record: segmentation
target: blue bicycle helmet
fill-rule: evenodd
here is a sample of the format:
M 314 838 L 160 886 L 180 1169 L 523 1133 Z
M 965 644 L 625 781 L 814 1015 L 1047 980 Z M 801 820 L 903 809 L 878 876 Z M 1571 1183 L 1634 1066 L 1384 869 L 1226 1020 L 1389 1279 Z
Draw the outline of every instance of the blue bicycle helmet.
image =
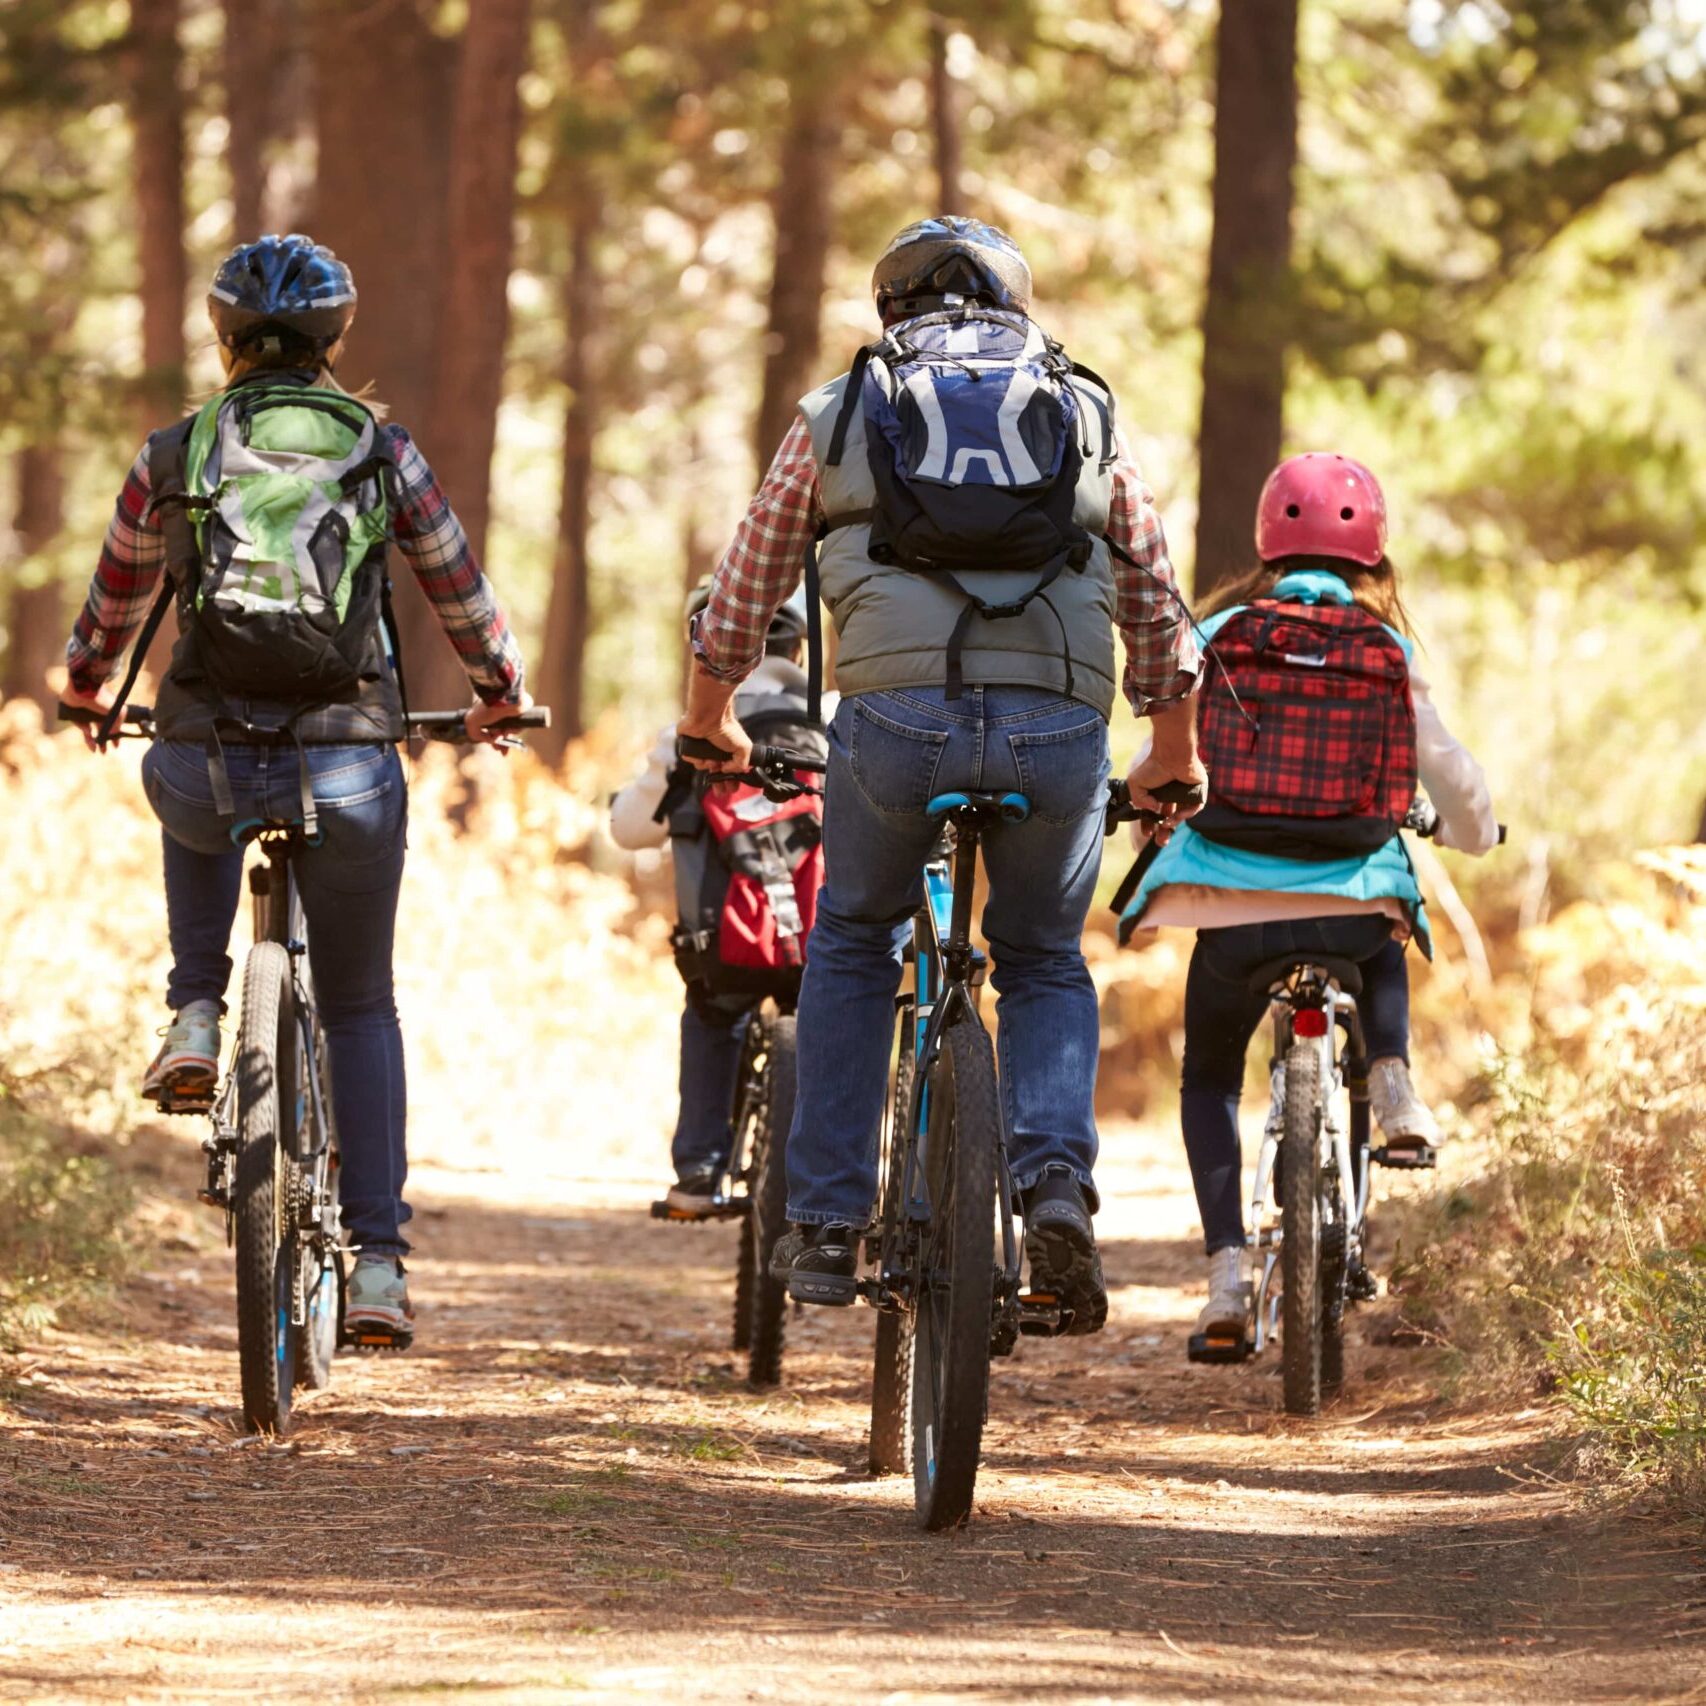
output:
M 1003 231 L 970 218 L 944 215 L 909 225 L 892 240 L 875 267 L 872 283 L 879 312 L 909 315 L 941 309 L 950 296 L 1023 313 L 1029 311 L 1032 288 L 1031 272 L 1017 244 Z
M 208 309 L 221 342 L 233 349 L 282 334 L 290 334 L 319 353 L 330 347 L 347 329 L 355 314 L 358 295 L 349 268 L 329 249 L 300 234 L 266 236 L 233 249 L 220 266 L 209 290 Z

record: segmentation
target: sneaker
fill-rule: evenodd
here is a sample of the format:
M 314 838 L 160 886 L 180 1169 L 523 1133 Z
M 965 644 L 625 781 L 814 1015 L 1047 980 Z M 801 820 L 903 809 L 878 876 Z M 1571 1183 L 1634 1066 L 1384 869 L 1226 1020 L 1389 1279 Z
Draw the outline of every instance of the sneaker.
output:
M 347 1281 L 344 1321 L 346 1335 L 357 1347 L 405 1349 L 413 1339 L 414 1312 L 408 1294 L 402 1259 L 385 1253 L 361 1253 Z
M 819 1226 L 794 1226 L 779 1238 L 774 1248 L 770 1268 L 771 1277 L 785 1281 L 789 1295 L 794 1301 L 834 1306 L 851 1305 L 857 1297 L 857 1276 L 860 1236 L 849 1224 L 837 1223 Z
M 1369 1092 L 1371 1108 L 1389 1147 L 1400 1149 L 1437 1149 L 1441 1141 L 1438 1125 L 1432 1112 L 1415 1091 L 1406 1063 L 1398 1057 L 1385 1057 L 1371 1063 L 1369 1071 Z
M 665 1203 L 670 1211 L 686 1215 L 698 1215 L 707 1213 L 722 1200 L 721 1185 L 724 1170 L 719 1166 L 708 1164 L 678 1172 L 677 1179 L 666 1194 Z
M 209 999 L 190 1002 L 175 1014 L 172 1022 L 162 1033 L 164 1041 L 142 1082 L 142 1096 L 153 1101 L 211 1099 L 217 1087 L 221 1047 L 220 1004 Z
M 1236 1246 L 1217 1251 L 1208 1257 L 1209 1298 L 1198 1317 L 1197 1334 L 1207 1339 L 1236 1338 L 1241 1341 L 1250 1337 L 1253 1289 L 1246 1275 L 1245 1252 Z
M 1083 1187 L 1068 1167 L 1054 1165 L 1046 1167 L 1040 1179 L 1023 1195 L 1024 1241 L 1031 1295 L 1055 1296 L 1063 1315 L 1071 1316 L 1067 1332 L 1077 1336 L 1097 1332 L 1106 1322 L 1108 1300 L 1087 1197 Z

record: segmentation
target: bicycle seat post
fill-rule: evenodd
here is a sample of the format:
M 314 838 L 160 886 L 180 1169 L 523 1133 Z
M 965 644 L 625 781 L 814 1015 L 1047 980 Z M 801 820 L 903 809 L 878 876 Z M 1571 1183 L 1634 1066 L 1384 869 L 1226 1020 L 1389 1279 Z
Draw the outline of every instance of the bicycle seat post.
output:
M 949 938 L 942 946 L 944 962 L 950 978 L 957 982 L 969 981 L 971 969 L 971 917 L 975 891 L 979 830 L 976 813 L 968 808 L 954 813 L 955 839 L 953 859 L 953 903 Z

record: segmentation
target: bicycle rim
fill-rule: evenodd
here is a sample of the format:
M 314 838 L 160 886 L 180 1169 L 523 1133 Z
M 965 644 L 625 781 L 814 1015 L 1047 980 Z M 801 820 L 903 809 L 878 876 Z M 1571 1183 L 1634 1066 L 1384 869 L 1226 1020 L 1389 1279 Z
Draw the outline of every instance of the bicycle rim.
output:
M 931 1109 L 924 1161 L 932 1218 L 925 1231 L 911 1335 L 909 1424 L 916 1513 L 923 1528 L 936 1531 L 965 1521 L 972 1507 L 988 1393 L 997 1152 L 1000 1129 L 994 1058 L 988 1035 L 970 1015 L 949 1027 L 938 1062 L 931 1072 Z
M 747 1224 L 753 1231 L 755 1261 L 749 1336 L 749 1380 L 754 1387 L 779 1384 L 787 1315 L 786 1283 L 771 1276 L 770 1263 L 776 1244 L 786 1228 L 786 1147 L 796 1099 L 796 1020 L 791 1016 L 777 1018 L 771 1027 L 765 1069 L 764 1114 L 759 1126 L 759 1159 Z
M 762 1113 L 763 1083 L 758 1067 L 768 1045 L 769 1023 L 762 1013 L 749 1020 L 743 1042 L 732 1116 L 733 1141 L 730 1158 L 729 1190 L 745 1185 L 750 1207 L 740 1226 L 732 1323 L 731 1346 L 736 1352 L 749 1350 L 755 1276 L 758 1270 L 756 1210 L 751 1200 L 755 1191 L 761 1162 L 758 1129 Z
M 1283 1232 L 1281 1254 L 1283 1286 L 1282 1363 L 1285 1410 L 1294 1415 L 1317 1416 L 1322 1398 L 1321 1191 L 1320 1129 L 1323 1116 L 1320 1046 L 1308 1038 L 1293 1043 L 1287 1054 L 1285 1070 L 1285 1124 L 1282 1145 Z

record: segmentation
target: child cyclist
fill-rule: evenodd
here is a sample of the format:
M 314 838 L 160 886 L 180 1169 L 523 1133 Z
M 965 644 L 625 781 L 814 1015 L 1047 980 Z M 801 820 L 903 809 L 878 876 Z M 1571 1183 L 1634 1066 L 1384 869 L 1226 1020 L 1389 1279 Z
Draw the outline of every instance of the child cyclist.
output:
M 1356 961 L 1364 981 L 1359 1003 L 1369 1053 L 1371 1106 L 1390 1150 L 1429 1153 L 1440 1139 L 1433 1114 L 1413 1088 L 1408 1067 L 1409 995 L 1403 948 L 1412 937 L 1429 952 L 1421 895 L 1398 829 L 1419 777 L 1438 813 L 1440 844 L 1480 856 L 1497 844 L 1498 830 L 1482 768 L 1446 729 L 1415 660 L 1387 544 L 1385 503 L 1376 478 L 1363 465 L 1333 453 L 1290 457 L 1270 475 L 1259 500 L 1255 542 L 1259 566 L 1213 600 L 1198 633 L 1216 644 L 1202 696 L 1203 751 L 1209 774 L 1209 806 L 1160 849 L 1125 914 L 1125 927 L 1196 926 L 1198 934 L 1187 977 L 1181 1107 L 1183 1134 L 1205 1234 L 1210 1288 L 1197 1333 L 1248 1335 L 1252 1302 L 1246 1275 L 1238 1112 L 1247 1048 L 1268 1004 L 1246 981 L 1260 964 L 1288 953 L 1318 952 Z
M 661 730 L 641 775 L 611 798 L 610 833 L 618 846 L 632 851 L 673 844 L 680 915 L 676 932 L 677 960 L 686 985 L 680 1037 L 679 1112 L 672 1145 L 675 1180 L 664 1198 L 673 1214 L 690 1217 L 707 1215 L 721 1199 L 733 1141 L 732 1108 L 746 1025 L 764 994 L 749 988 L 728 988 L 713 955 L 693 945 L 708 904 L 714 909 L 720 897 L 706 886 L 707 864 L 716 858 L 697 786 L 676 755 L 676 725 Z M 736 704 L 744 726 L 760 728 L 760 740 L 789 749 L 824 754 L 824 736 L 807 728 L 807 679 L 799 661 L 807 627 L 802 593 L 781 606 L 769 624 L 762 660 L 742 686 Z M 684 614 L 689 624 L 705 609 L 709 595 L 708 578 L 689 593 Z M 825 695 L 825 711 L 833 711 L 836 696 Z M 788 992 L 798 994 L 795 976 Z

